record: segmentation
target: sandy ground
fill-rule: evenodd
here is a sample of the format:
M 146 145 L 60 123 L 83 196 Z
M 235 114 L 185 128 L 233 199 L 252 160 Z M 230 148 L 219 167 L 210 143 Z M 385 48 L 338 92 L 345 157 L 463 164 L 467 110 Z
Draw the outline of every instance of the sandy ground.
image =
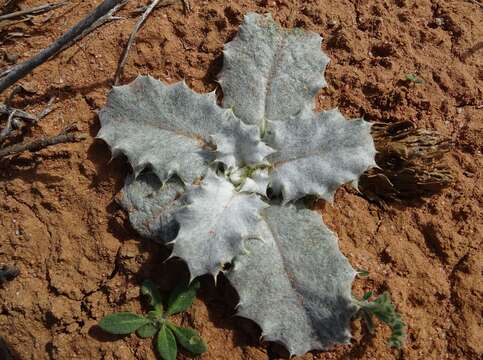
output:
M 222 64 L 221 47 L 234 36 L 246 11 L 272 12 L 276 20 L 287 27 L 297 26 L 320 33 L 324 38 L 323 50 L 332 58 L 326 74 L 329 85 L 317 97 L 318 110 L 338 106 L 345 115 L 386 122 L 411 119 L 420 128 L 434 129 L 453 140 L 448 160 L 457 182 L 437 196 L 410 203 L 374 204 L 350 189 L 339 189 L 334 204 L 320 207 L 325 221 L 339 235 L 341 249 L 355 267 L 369 269 L 370 278 L 355 280 L 354 293 L 389 291 L 408 326 L 407 345 L 400 353 L 385 346 L 389 331 L 380 325 L 374 338 L 365 333 L 359 321 L 354 321 L 352 344 L 321 353 L 308 353 L 302 359 L 476 359 L 483 355 L 482 306 L 482 144 L 483 10 L 474 1 L 400 0 L 333 0 L 227 1 L 192 1 L 193 11 L 186 16 L 180 3 L 156 9 L 142 30 L 125 66 L 124 84 L 139 74 L 149 74 L 170 83 L 184 78 L 195 91 L 206 92 L 217 88 L 216 76 Z M 16 96 L 12 105 L 37 113 L 55 95 L 54 110 L 24 137 L 29 138 L 55 134 L 71 122 L 89 137 L 82 143 L 58 145 L 35 154 L 26 153 L 0 163 L 0 263 L 19 266 L 20 276 L 0 288 L 0 331 L 20 359 L 155 359 L 151 341 L 131 336 L 115 338 L 104 335 L 95 325 L 105 314 L 121 310 L 140 310 L 138 283 L 148 276 L 168 291 L 186 272 L 181 262 L 161 263 L 166 251 L 136 235 L 115 199 L 129 168 L 124 159 L 111 160 L 107 145 L 93 139 L 100 126 L 94 110 L 103 106 L 123 47 L 137 18 L 130 12 L 140 5 L 133 1 L 120 13 L 127 17 L 105 26 L 39 68 L 20 82 L 26 90 Z M 284 353 L 278 345 L 259 342 L 259 329 L 249 321 L 233 317 L 233 292 L 223 280 L 216 289 L 207 277 L 193 308 L 175 320 L 200 330 L 210 349 L 201 359 L 256 360 L 276 359 Z M 0 69 L 28 58 L 42 49 L 92 9 L 99 1 L 73 1 L 66 6 L 0 32 Z M 415 85 L 403 81 L 409 73 L 424 81 Z M 26 7 L 41 4 L 41 0 L 21 2 Z

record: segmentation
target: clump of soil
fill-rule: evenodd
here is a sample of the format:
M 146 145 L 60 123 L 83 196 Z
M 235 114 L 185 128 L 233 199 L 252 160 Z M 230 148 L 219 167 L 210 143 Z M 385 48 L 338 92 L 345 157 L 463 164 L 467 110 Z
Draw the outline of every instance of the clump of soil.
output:
M 246 11 L 272 12 L 276 20 L 286 27 L 296 26 L 320 33 L 326 39 L 322 47 L 332 60 L 325 75 L 329 84 L 317 97 L 318 110 L 338 106 L 345 115 L 385 123 L 410 121 L 418 128 L 434 131 L 451 140 L 449 152 L 445 156 L 455 182 L 451 187 L 432 197 L 403 202 L 373 203 L 349 187 L 338 190 L 334 204 L 322 204 L 319 208 L 325 220 L 339 236 L 341 249 L 355 267 L 369 270 L 371 278 L 356 280 L 353 291 L 359 296 L 366 290 L 389 291 L 408 326 L 407 345 L 400 353 L 385 346 L 389 331 L 380 325 L 374 338 L 368 335 L 358 321 L 354 323 L 352 344 L 328 352 L 307 354 L 300 359 L 476 359 L 482 355 L 482 225 L 482 53 L 483 24 L 481 8 L 472 1 L 387 0 L 361 1 L 229 1 L 192 1 L 192 12 L 184 15 L 181 3 L 156 9 L 140 33 L 125 68 L 123 82 L 128 82 L 139 74 L 149 74 L 170 83 L 184 78 L 195 91 L 207 92 L 217 88 L 216 76 L 222 65 L 222 46 L 235 35 Z M 56 134 L 73 121 L 89 138 L 81 143 L 57 145 L 34 154 L 26 153 L 0 162 L 0 264 L 16 265 L 21 273 L 0 288 L 0 334 L 20 359 L 155 359 L 151 342 L 133 336 L 109 337 L 95 326 L 103 316 L 114 311 L 127 310 L 139 311 L 139 282 L 149 276 L 166 291 L 187 274 L 183 264 L 175 261 L 162 262 L 168 251 L 135 235 L 115 198 L 129 169 L 123 158 L 111 161 L 108 146 L 93 139 L 100 126 L 94 110 L 103 106 L 122 51 L 137 17 L 131 12 L 140 5 L 131 1 L 121 13 L 125 18 L 106 25 L 19 81 L 23 88 L 11 105 L 33 112 L 40 112 L 51 97 L 55 96 L 54 110 L 23 137 L 28 138 Z M 205 277 L 199 298 L 189 312 L 176 320 L 199 330 L 210 348 L 202 359 L 275 359 L 285 354 L 279 346 L 259 342 L 260 331 L 252 322 L 232 316 L 236 300 L 232 290 L 222 279 L 215 288 L 212 280 Z M 1 29 L 0 68 L 25 60 L 43 48 L 92 10 L 97 0 L 73 1 L 62 8 Z M 28 0 L 20 3 L 24 8 L 42 4 L 40 0 Z M 405 81 L 411 73 L 423 82 Z

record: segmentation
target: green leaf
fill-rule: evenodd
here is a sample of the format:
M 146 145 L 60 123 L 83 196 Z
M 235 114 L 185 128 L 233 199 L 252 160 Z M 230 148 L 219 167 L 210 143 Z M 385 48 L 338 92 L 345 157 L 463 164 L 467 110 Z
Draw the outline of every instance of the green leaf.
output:
M 147 338 L 155 336 L 157 331 L 159 330 L 158 326 L 152 323 L 149 323 L 145 325 L 136 330 L 138 336 L 142 338 Z
M 406 80 L 412 82 L 419 84 L 423 83 L 424 81 L 418 77 L 414 74 L 407 74 L 406 76 Z
M 147 317 L 149 319 L 153 321 L 163 320 L 162 319 L 162 309 L 160 312 L 158 308 L 157 310 L 153 310 L 148 312 Z
M 196 296 L 196 293 L 199 288 L 199 282 L 193 281 L 188 287 L 184 286 L 179 286 L 173 290 L 169 297 L 168 304 L 168 308 L 166 314 L 168 316 L 184 311 L 191 306 Z
M 366 324 L 368 330 L 370 334 L 374 334 L 374 324 L 373 322 L 371 313 L 366 311 L 362 311 L 362 317 L 364 320 Z
M 149 305 L 157 310 L 162 315 L 163 311 L 162 298 L 160 293 L 157 287 L 154 282 L 148 279 L 146 279 L 143 283 L 141 289 L 141 294 L 147 298 L 148 300 Z
M 167 360 L 176 360 L 177 351 L 177 347 L 175 338 L 171 330 L 164 323 L 159 332 L 156 340 L 156 344 L 158 352 L 162 359 Z
M 133 332 L 151 321 L 142 316 L 129 312 L 120 312 L 105 316 L 99 323 L 99 326 L 105 331 L 112 334 L 128 334 Z
M 207 345 L 196 330 L 189 328 L 185 328 L 179 327 L 167 321 L 167 326 L 172 330 L 175 335 L 177 340 L 181 346 L 191 353 L 196 355 L 207 351 Z
M 375 316 L 391 328 L 391 336 L 389 339 L 389 345 L 392 347 L 401 348 L 405 340 L 405 325 L 392 302 L 389 293 L 385 292 L 373 301 L 367 301 L 372 296 L 372 292 L 368 292 L 364 295 L 362 300 L 356 300 L 358 305 L 360 308 L 360 313 L 367 325 L 369 332 L 373 334 L 374 326 L 372 316 Z
M 404 333 L 398 334 L 396 334 L 393 332 L 388 342 L 389 346 L 391 347 L 398 348 L 402 348 L 405 339 L 405 335 Z
M 357 276 L 362 277 L 367 277 L 369 276 L 369 272 L 367 270 L 361 269 L 357 269 Z
M 371 291 L 367 291 L 369 292 L 366 292 L 363 296 L 362 300 L 367 301 L 373 294 L 373 292 Z

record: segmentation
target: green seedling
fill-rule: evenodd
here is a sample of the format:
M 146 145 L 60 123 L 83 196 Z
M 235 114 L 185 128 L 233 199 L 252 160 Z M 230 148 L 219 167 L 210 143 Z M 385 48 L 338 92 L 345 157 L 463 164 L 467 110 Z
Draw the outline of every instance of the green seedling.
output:
M 192 355 L 197 355 L 207 351 L 206 344 L 195 329 L 180 327 L 168 320 L 169 316 L 185 311 L 191 306 L 199 287 L 199 283 L 195 281 L 188 286 L 178 286 L 169 296 L 165 306 L 163 306 L 163 301 L 160 293 L 155 284 L 149 280 L 145 280 L 141 288 L 141 293 L 146 299 L 151 309 L 145 316 L 136 314 L 129 312 L 121 312 L 108 315 L 102 319 L 99 323 L 100 328 L 107 332 L 112 334 L 125 335 L 135 332 L 139 337 L 144 338 L 156 337 L 155 341 L 157 350 L 160 356 L 164 360 L 175 360 L 177 355 L 178 348 L 177 343 Z
M 408 81 L 418 84 L 421 84 L 425 82 L 420 78 L 418 77 L 414 74 L 407 74 L 405 78 Z
M 365 278 L 369 276 L 369 272 L 367 270 L 361 269 L 356 269 L 357 273 L 357 276 L 363 278 Z
M 391 347 L 400 348 L 403 346 L 405 339 L 405 325 L 391 300 L 388 292 L 385 292 L 374 300 L 372 302 L 370 299 L 373 295 L 373 291 L 367 291 L 361 299 L 355 299 L 354 301 L 358 307 L 357 317 L 361 317 L 365 322 L 369 332 L 373 334 L 375 329 L 373 319 L 374 316 L 391 328 L 391 335 L 388 342 Z

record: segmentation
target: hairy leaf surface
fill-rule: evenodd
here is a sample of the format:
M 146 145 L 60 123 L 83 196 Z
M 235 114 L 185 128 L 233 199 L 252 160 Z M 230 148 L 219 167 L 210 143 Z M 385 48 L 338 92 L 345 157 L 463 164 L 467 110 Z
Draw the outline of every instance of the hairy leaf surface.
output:
M 157 336 L 156 341 L 156 346 L 159 354 L 163 360 L 176 360 L 177 354 L 177 346 L 175 337 L 171 329 L 165 324 L 163 324 L 160 329 Z
M 188 286 L 181 284 L 176 287 L 170 295 L 168 301 L 168 307 L 166 312 L 168 316 L 184 311 L 191 306 L 196 296 L 196 293 L 200 286 L 199 281 L 194 281 Z
M 291 30 L 283 29 L 273 21 L 271 15 L 262 15 L 251 13 L 245 16 L 245 20 L 234 40 L 226 44 L 224 48 L 224 66 L 218 80 L 222 86 L 224 95 L 223 105 L 227 108 L 232 108 L 236 115 L 248 124 L 263 125 L 265 120 L 282 120 L 297 113 L 306 106 L 314 107 L 314 97 L 320 88 L 327 85 L 322 73 L 329 62 L 328 57 L 320 50 L 322 38 L 318 34 L 295 29 Z
M 128 175 L 125 185 L 122 191 L 121 204 L 128 212 L 130 222 L 133 227 L 141 236 L 158 242 L 165 243 L 172 241 L 178 233 L 179 225 L 174 218 L 174 214 L 185 204 L 181 195 L 186 191 L 182 183 L 173 178 L 163 185 L 156 175 L 151 172 L 144 172 L 135 179 L 133 175 Z
M 179 327 L 171 323 L 167 323 L 167 326 L 171 329 L 180 345 L 187 350 L 192 354 L 200 354 L 207 351 L 208 349 L 206 344 L 200 336 L 198 332 L 193 329 L 189 328 L 185 328 Z
M 257 193 L 263 196 L 266 196 L 267 189 L 269 182 L 269 178 L 268 169 L 256 169 L 251 175 L 251 176 L 246 178 L 240 190 L 241 191 L 251 193 Z
M 270 184 L 275 192 L 281 192 L 285 202 L 297 199 L 309 194 L 316 195 L 327 200 L 331 199 L 336 189 L 345 183 L 356 181 L 363 172 L 375 165 L 375 148 L 370 132 L 370 123 L 360 119 L 347 121 L 337 109 L 318 113 L 308 108 L 284 122 L 279 121 L 269 122 L 265 141 L 277 151 L 268 158 L 273 167 L 270 176 Z
M 259 131 L 256 127 L 242 126 L 232 111 L 218 107 L 214 93 L 204 94 L 195 93 L 182 82 L 171 85 L 167 85 L 148 76 L 140 76 L 127 86 L 114 87 L 109 95 L 107 105 L 99 113 L 101 128 L 97 136 L 107 142 L 111 146 L 113 157 L 120 153 L 127 155 L 136 175 L 149 166 L 163 183 L 176 173 L 185 183 L 189 184 L 206 173 L 207 163 L 216 159 L 216 144 L 211 143 L 211 136 L 221 144 L 218 150 L 224 160 L 230 160 L 229 166 L 257 163 L 263 159 L 270 151 L 266 145 L 260 142 Z M 226 144 L 232 144 L 228 148 Z
M 291 354 L 299 355 L 314 349 L 325 350 L 337 343 L 347 343 L 350 338 L 349 322 L 355 310 L 351 296 L 351 284 L 356 273 L 339 250 L 336 237 L 323 223 L 320 215 L 309 210 L 299 210 L 292 206 L 272 206 L 262 211 L 262 217 L 265 221 L 263 232 L 264 241 L 255 240 L 247 242 L 248 254 L 239 256 L 235 261 L 233 270 L 227 273 L 228 278 L 238 292 L 240 299 L 237 315 L 251 319 L 261 326 L 264 340 L 279 342 L 286 345 Z
M 99 325 L 103 330 L 112 334 L 119 334 L 123 335 L 132 333 L 146 324 L 150 323 L 150 320 L 142 316 L 133 313 L 127 312 L 120 312 L 118 313 L 109 314 L 100 320 Z
M 142 326 L 136 330 L 137 335 L 142 338 L 147 338 L 155 336 L 158 331 L 159 330 L 157 326 L 152 323 L 148 323 L 148 324 Z
M 189 204 L 174 216 L 180 225 L 180 231 L 174 243 L 173 255 L 182 258 L 187 262 L 192 278 L 208 273 L 215 275 L 220 271 L 225 263 L 231 262 L 233 258 L 243 252 L 243 246 L 244 240 L 254 237 L 258 237 L 258 225 L 261 221 L 257 211 L 269 205 L 260 200 L 256 195 L 237 192 L 232 183 L 210 171 L 207 176 L 199 187 L 195 187 L 187 193 L 187 200 Z

